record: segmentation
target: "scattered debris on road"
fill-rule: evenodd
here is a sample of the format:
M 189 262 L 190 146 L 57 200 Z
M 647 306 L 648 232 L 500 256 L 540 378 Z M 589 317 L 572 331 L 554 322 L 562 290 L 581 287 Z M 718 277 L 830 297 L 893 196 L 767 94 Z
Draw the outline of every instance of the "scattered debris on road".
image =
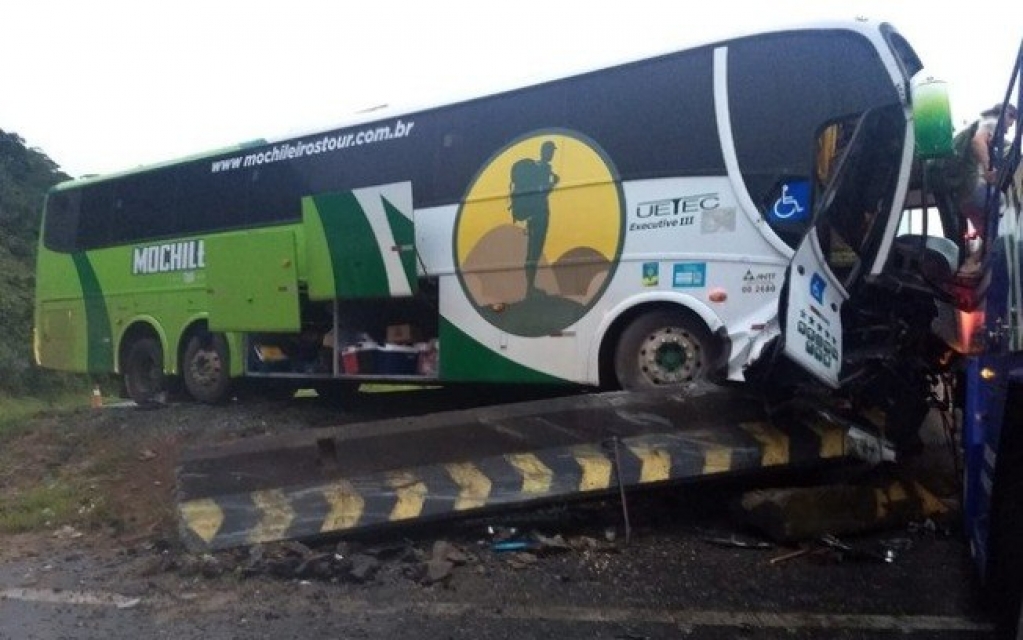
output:
M 827 535 L 848 535 L 883 529 L 906 527 L 916 521 L 937 518 L 948 518 L 951 510 L 919 481 L 897 481 L 859 485 L 841 484 L 811 487 L 757 490 L 745 493 L 741 498 L 737 509 L 740 522 L 761 531 L 777 543 L 788 543 L 818 539 Z

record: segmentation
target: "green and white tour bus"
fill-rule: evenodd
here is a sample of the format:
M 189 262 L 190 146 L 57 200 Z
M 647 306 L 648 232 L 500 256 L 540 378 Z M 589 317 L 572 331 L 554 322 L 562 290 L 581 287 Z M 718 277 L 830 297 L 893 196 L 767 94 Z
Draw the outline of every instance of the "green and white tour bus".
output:
M 880 339 L 847 337 L 861 310 L 900 314 L 885 292 L 893 280 L 911 280 L 923 251 L 903 251 L 898 276 L 892 265 L 900 213 L 917 177 L 920 125 L 948 119 L 947 103 L 936 99 L 923 119 L 922 66 L 909 44 L 889 24 L 858 20 L 757 33 L 465 101 L 418 110 L 370 113 L 337 128 L 276 140 L 262 140 L 158 166 L 62 183 L 47 196 L 38 262 L 35 350 L 39 365 L 67 371 L 123 374 L 129 396 L 146 403 L 177 379 L 199 401 L 220 401 L 238 378 L 280 381 L 284 385 L 351 387 L 369 381 L 445 383 L 560 383 L 629 388 L 676 384 L 704 377 L 744 382 L 779 364 L 836 388 L 857 377 L 857 359 L 842 348 L 870 351 Z M 926 248 L 955 270 L 957 253 Z

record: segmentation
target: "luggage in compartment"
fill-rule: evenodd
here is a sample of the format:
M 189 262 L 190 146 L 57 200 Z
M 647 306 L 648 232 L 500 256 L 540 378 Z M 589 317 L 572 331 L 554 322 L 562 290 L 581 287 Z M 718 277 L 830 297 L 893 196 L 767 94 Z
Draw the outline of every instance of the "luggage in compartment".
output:
M 439 355 L 439 343 L 435 338 L 427 342 L 421 343 L 417 343 L 416 346 L 418 353 L 417 373 L 422 376 L 430 378 L 434 378 L 438 376 Z
M 376 373 L 381 375 L 410 376 L 418 375 L 418 365 L 420 351 L 417 347 L 392 344 L 385 344 L 377 348 L 375 361 L 377 366 Z
M 344 347 L 341 353 L 342 372 L 346 375 L 412 376 L 418 375 L 418 364 L 421 350 L 415 347 L 391 344 L 364 343 Z
M 375 360 L 378 348 L 377 344 L 364 342 L 344 347 L 341 353 L 341 370 L 346 375 L 369 375 L 378 373 Z
M 292 366 L 291 360 L 279 346 L 272 344 L 262 344 L 258 342 L 252 345 L 249 361 L 249 366 L 250 370 L 262 373 L 285 372 L 290 371 Z

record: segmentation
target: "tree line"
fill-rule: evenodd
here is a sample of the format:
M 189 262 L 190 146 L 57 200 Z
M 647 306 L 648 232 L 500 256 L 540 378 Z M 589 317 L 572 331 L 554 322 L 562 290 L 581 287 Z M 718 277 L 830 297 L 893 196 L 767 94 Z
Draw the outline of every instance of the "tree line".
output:
M 28 147 L 20 136 L 0 130 L 0 394 L 15 395 L 46 395 L 82 382 L 74 377 L 43 370 L 35 366 L 32 349 L 33 304 L 35 280 L 35 261 L 43 202 L 47 190 L 55 184 L 69 178 L 45 153 Z

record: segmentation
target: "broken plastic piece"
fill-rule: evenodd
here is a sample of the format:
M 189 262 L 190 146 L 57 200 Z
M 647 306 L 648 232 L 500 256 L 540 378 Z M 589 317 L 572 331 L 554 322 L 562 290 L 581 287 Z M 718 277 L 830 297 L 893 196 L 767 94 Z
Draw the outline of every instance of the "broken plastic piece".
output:
M 857 547 L 842 541 L 831 535 L 824 535 L 819 540 L 828 547 L 842 553 L 844 557 L 855 559 L 865 559 L 877 561 L 888 564 L 893 563 L 897 557 L 898 553 L 894 548 L 888 547 L 878 551 Z
M 702 538 L 703 541 L 718 546 L 725 547 L 749 549 L 772 549 L 776 546 L 770 542 L 755 540 L 741 540 L 734 534 L 728 537 L 719 537 L 707 536 Z
M 496 542 L 491 545 L 491 549 L 498 552 L 517 551 L 529 550 L 535 548 L 539 545 L 533 541 L 519 540 L 505 540 L 507 541 Z

